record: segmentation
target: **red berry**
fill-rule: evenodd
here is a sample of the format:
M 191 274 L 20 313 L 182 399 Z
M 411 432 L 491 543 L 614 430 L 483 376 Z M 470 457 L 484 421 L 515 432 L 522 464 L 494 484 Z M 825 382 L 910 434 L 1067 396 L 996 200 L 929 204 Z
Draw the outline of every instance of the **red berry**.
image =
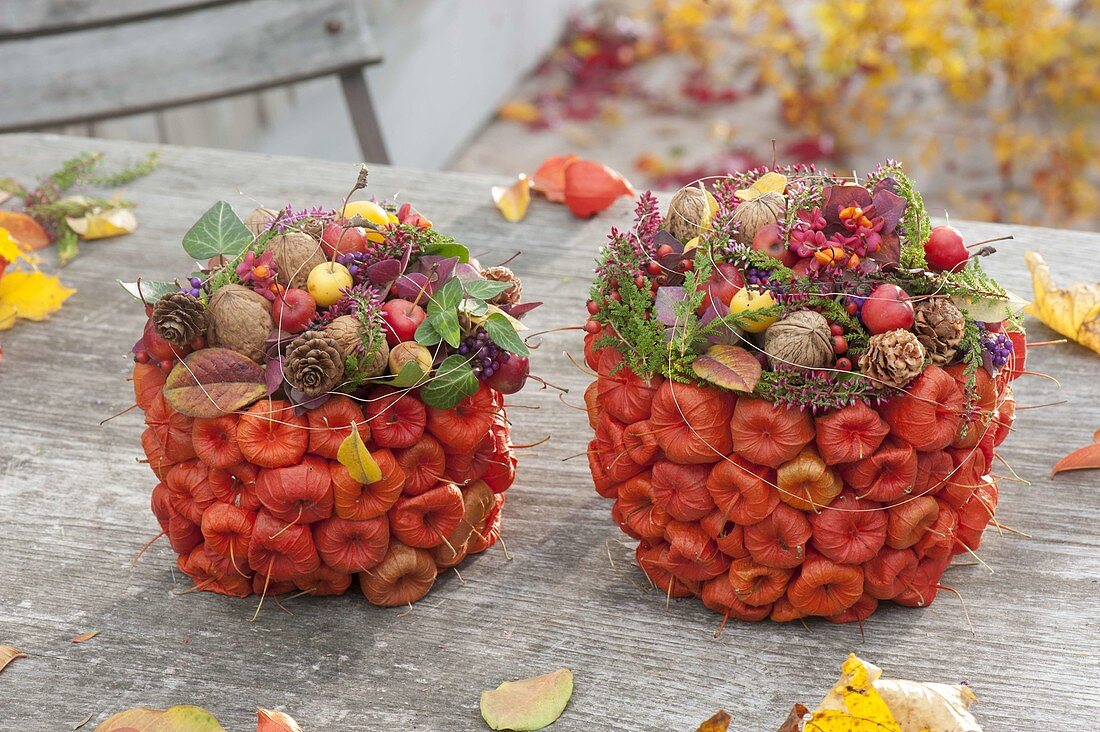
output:
M 851 370 L 852 366 L 850 359 L 846 357 L 838 358 L 835 365 L 837 369 L 847 371 Z
M 833 349 L 835 354 L 840 355 L 845 353 L 848 348 L 848 342 L 842 335 L 835 335 L 833 338 Z
M 673 248 L 667 244 L 663 244 L 657 248 L 657 258 L 663 258 L 673 253 Z
M 647 271 L 651 274 L 655 275 L 660 273 L 663 267 L 656 261 L 651 260 L 647 264 Z
M 634 277 L 634 282 L 635 286 L 639 288 L 643 287 L 645 283 L 645 278 L 640 274 Z
M 611 293 L 609 299 L 615 302 L 621 302 L 622 298 L 620 292 L 616 291 Z
M 848 302 L 845 307 L 845 311 L 850 315 L 854 315 L 858 312 L 859 308 L 856 302 Z
M 149 363 L 150 359 L 149 355 L 146 351 L 141 351 L 135 355 L 135 361 L 138 363 L 145 364 Z
M 587 309 L 590 314 L 595 314 L 600 312 L 600 306 L 593 300 L 587 300 Z
M 592 320 L 588 320 L 585 325 L 584 329 L 587 333 L 594 334 L 599 333 L 601 329 L 601 325 L 597 322 Z
M 830 330 L 833 336 L 840 336 L 844 334 L 845 328 L 841 325 L 833 322 L 830 326 Z

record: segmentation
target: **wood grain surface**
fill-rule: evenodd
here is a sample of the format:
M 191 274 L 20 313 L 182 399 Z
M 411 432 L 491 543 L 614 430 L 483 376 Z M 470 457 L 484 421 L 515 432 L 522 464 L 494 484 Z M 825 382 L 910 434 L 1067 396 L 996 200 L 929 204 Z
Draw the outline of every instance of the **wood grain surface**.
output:
M 201 593 L 179 594 L 192 584 L 175 570 L 175 556 L 162 540 L 130 572 L 127 565 L 158 528 L 148 506 L 154 477 L 138 458 L 141 416 L 133 412 L 99 427 L 100 420 L 131 404 L 128 350 L 140 333 L 144 312 L 113 280 L 165 277 L 188 271 L 189 262 L 177 242 L 210 203 L 225 198 L 242 214 L 259 202 L 336 205 L 354 178 L 357 166 L 199 149 L 163 148 L 161 169 L 124 191 L 138 206 L 139 229 L 132 236 L 82 245 L 82 254 L 62 275 L 78 293 L 46 324 L 20 324 L 3 336 L 5 355 L 0 374 L 0 641 L 29 653 L 0 674 L 0 729 L 65 730 L 91 714 L 89 727 L 127 707 L 192 703 L 211 709 L 229 730 L 252 730 L 256 706 L 284 709 L 309 730 L 481 730 L 477 692 L 506 680 L 570 666 L 576 674 L 576 694 L 554 730 L 692 730 L 719 707 L 731 712 L 737 732 L 768 732 L 778 726 L 795 700 L 813 705 L 832 683 L 845 656 L 853 650 L 899 677 L 970 683 L 981 701 L 975 710 L 987 730 L 1072 730 L 1100 717 L 1100 630 L 1097 617 L 1100 565 L 1096 472 L 1046 478 L 1052 463 L 1100 428 L 1100 357 L 1072 344 L 1029 353 L 1029 366 L 1062 382 L 1026 376 L 1017 383 L 1020 406 L 1068 399 L 1062 407 L 1022 411 L 1002 455 L 1030 484 L 1003 482 L 999 518 L 1032 538 L 990 530 L 980 553 L 992 571 L 969 560 L 949 569 L 944 580 L 963 594 L 974 633 L 956 596 L 946 592 L 924 611 L 885 606 L 863 625 L 731 623 L 715 638 L 720 618 L 695 600 L 666 602 L 633 564 L 631 547 L 609 518 L 610 504 L 594 494 L 583 456 L 589 433 L 583 413 L 532 387 L 510 398 L 517 444 L 552 438 L 521 456 L 518 482 L 508 494 L 503 534 L 512 558 L 499 545 L 448 575 L 411 611 L 375 609 L 357 595 L 266 604 L 256 622 L 248 622 L 257 602 Z M 581 323 L 592 262 L 609 226 L 629 223 L 631 206 L 625 199 L 592 221 L 578 222 L 564 207 L 537 200 L 522 224 L 506 224 L 490 202 L 488 177 L 376 167 L 371 171 L 369 193 L 410 201 L 490 264 L 523 250 L 515 264 L 528 298 L 547 302 L 528 321 L 534 330 Z M 988 266 L 1011 290 L 1030 294 L 1023 251 L 1040 249 L 1058 277 L 1100 280 L 1100 235 L 955 221 L 970 241 L 1014 232 Z M 139 158 L 147 145 L 34 135 L 0 136 L 0 176 L 33 177 L 83 149 L 104 150 L 116 164 Z M 571 390 L 564 401 L 577 406 L 588 380 L 563 354 L 581 351 L 578 331 L 547 335 L 533 358 L 534 372 Z M 92 629 L 101 635 L 75 646 L 69 638 Z M 1052 335 L 1032 320 L 1033 340 Z

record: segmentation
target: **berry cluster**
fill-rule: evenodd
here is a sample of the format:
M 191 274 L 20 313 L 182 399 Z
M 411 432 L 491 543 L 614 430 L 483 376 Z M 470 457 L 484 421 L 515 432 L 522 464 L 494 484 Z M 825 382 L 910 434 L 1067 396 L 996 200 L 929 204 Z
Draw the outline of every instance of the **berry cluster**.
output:
M 507 363 L 512 355 L 495 344 L 484 329 L 480 329 L 466 337 L 459 346 L 458 354 L 471 357 L 470 365 L 479 380 L 490 379 L 500 368 L 501 364 Z
M 983 352 L 983 360 L 987 362 L 993 372 L 999 371 L 1006 365 L 1014 350 L 1013 343 L 1007 334 L 1003 332 L 984 331 L 981 340 Z
M 196 277 L 192 277 L 187 280 L 185 285 L 180 287 L 180 292 L 198 298 L 203 286 L 202 280 Z

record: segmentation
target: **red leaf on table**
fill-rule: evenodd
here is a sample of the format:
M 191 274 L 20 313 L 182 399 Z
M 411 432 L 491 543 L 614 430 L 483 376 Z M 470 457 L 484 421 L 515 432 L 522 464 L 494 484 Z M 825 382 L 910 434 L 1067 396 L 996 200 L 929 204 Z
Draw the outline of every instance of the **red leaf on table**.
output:
M 1100 468 L 1100 429 L 1094 435 L 1094 443 L 1075 450 L 1058 461 L 1054 466 L 1050 474 L 1051 479 L 1058 473 L 1065 471 Z
M 43 248 L 51 243 L 50 236 L 35 219 L 24 213 L 9 211 L 0 211 L 0 228 L 6 229 L 14 239 L 24 246 L 32 250 Z
M 756 357 L 740 346 L 728 345 L 713 345 L 705 353 L 696 357 L 692 364 L 693 369 L 697 376 L 711 383 L 736 391 L 751 393 L 760 379 L 762 368 Z
M 192 353 L 172 369 L 165 383 L 164 394 L 167 403 L 176 411 L 187 416 L 203 418 L 217 417 L 244 408 L 266 395 L 267 389 L 264 370 L 260 365 L 238 352 L 224 348 L 205 348 Z

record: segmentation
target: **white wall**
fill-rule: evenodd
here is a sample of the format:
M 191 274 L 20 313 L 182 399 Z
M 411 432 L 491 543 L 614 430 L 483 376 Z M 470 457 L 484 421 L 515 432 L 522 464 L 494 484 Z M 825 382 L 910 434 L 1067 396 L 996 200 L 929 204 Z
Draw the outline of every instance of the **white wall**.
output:
M 560 37 L 570 13 L 594 0 L 363 0 L 386 61 L 368 70 L 368 80 L 393 164 L 432 169 L 444 166 L 464 143 L 488 120 L 518 80 L 531 71 Z M 264 152 L 302 155 L 337 160 L 358 160 L 358 150 L 338 84 L 333 78 L 298 85 L 293 104 L 274 118 L 268 131 L 261 136 L 256 149 Z

